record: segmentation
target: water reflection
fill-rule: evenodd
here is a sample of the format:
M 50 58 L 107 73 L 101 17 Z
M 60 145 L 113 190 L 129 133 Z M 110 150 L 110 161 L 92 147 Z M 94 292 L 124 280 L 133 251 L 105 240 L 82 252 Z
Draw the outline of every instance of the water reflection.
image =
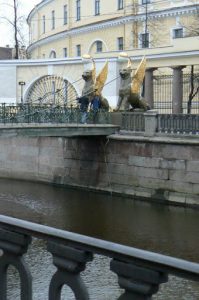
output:
M 199 221 L 198 217 L 199 211 L 177 207 L 171 207 L 144 202 L 136 201 L 126 198 L 88 192 L 81 190 L 76 190 L 50 186 L 42 184 L 14 181 L 0 180 L 0 213 L 67 230 L 108 240 L 135 247 L 149 250 L 182 258 L 198 262 L 199 258 L 198 248 L 199 244 Z M 84 275 L 93 299 L 100 300 L 109 300 L 116 299 L 121 291 L 118 288 L 116 276 L 109 271 L 109 259 L 97 256 L 86 271 Z M 39 240 L 34 240 L 26 257 L 31 267 L 34 279 L 35 300 L 47 299 L 47 295 L 50 278 L 55 270 L 51 263 L 52 259 L 50 254 L 46 252 L 44 242 Z M 182 279 L 172 278 L 169 284 L 164 285 L 163 289 L 166 292 L 158 294 L 155 299 L 179 299 L 194 300 L 199 298 L 199 289 L 196 284 Z M 18 299 L 12 295 L 17 295 L 16 290 L 16 286 L 10 286 L 9 292 L 11 293 L 9 300 Z M 65 288 L 63 294 L 68 293 Z M 15 280 L 10 280 L 10 282 L 15 282 Z M 70 295 L 67 299 L 72 299 Z

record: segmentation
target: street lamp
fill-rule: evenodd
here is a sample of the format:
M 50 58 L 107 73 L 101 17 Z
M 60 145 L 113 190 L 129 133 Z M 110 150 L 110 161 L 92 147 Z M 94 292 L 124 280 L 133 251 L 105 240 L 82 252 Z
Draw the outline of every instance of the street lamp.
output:
M 21 87 L 21 103 L 23 106 L 23 87 L 24 87 L 26 83 L 23 81 L 19 81 L 18 83 Z

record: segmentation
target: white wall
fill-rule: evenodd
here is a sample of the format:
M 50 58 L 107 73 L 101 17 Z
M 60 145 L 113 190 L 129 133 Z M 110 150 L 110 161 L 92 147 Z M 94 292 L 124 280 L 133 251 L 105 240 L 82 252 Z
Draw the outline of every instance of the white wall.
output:
M 16 101 L 16 66 L 10 66 L 9 64 L 5 65 L 1 65 L 0 63 L 0 103 L 15 103 Z

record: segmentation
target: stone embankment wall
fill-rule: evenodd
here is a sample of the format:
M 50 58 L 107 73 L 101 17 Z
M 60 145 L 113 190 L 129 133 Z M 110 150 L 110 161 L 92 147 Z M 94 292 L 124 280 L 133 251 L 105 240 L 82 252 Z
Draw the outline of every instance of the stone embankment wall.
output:
M 91 188 L 93 189 L 113 192 L 146 198 L 150 197 L 159 201 L 167 201 L 190 205 L 199 205 L 199 141 L 190 138 L 184 139 L 150 138 L 113 135 L 109 139 L 92 137 L 88 138 L 43 137 L 14 136 L 10 135 L 0 137 L 0 178 L 14 178 L 61 184 Z

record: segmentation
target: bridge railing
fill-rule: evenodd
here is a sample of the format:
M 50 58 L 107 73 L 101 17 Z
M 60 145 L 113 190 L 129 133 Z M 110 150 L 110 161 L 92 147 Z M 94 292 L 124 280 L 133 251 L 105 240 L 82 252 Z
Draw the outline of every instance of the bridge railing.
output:
M 199 115 L 178 114 L 167 115 L 161 114 L 157 116 L 157 131 L 159 132 L 177 134 L 193 134 L 191 135 L 199 134 Z
M 145 120 L 144 115 L 143 113 L 135 112 L 134 112 L 132 116 L 132 112 L 124 112 L 126 113 L 122 113 L 122 129 L 128 130 L 131 131 L 140 132 L 144 132 L 145 130 Z
M 0 124 L 4 124 L 29 123 L 82 123 L 82 116 L 83 112 L 79 108 L 65 105 L 45 104 L 39 104 L 39 105 L 28 103 L 21 104 L 15 105 L 17 104 L 10 105 L 4 103 L 0 105 Z M 109 112 L 103 109 L 101 109 L 96 112 L 92 111 L 93 110 L 88 111 L 86 118 L 86 122 L 92 124 L 105 124 L 110 123 Z
M 14 265 L 19 273 L 21 281 L 21 300 L 32 300 L 33 296 L 32 285 L 32 280 L 30 270 L 23 258 L 31 242 L 31 237 L 35 237 L 47 241 L 47 250 L 53 255 L 53 263 L 58 269 L 50 280 L 48 300 L 60 300 L 62 288 L 66 283 L 72 290 L 76 299 L 81 300 L 89 299 L 89 293 L 85 286 L 80 274 L 86 267 L 87 262 L 93 260 L 93 254 L 100 254 L 111 258 L 110 267 L 111 271 L 117 274 L 120 287 L 125 290 L 123 295 L 117 298 L 126 300 L 131 299 L 152 299 L 152 295 L 158 292 L 159 285 L 168 281 L 168 274 L 173 274 L 191 280 L 199 281 L 199 264 L 146 251 L 102 240 L 41 225 L 1 215 L 0 216 L 0 251 L 2 252 L 0 256 L 0 286 L 1 300 L 6 300 L 7 290 L 7 270 L 10 265 Z
M 140 133 L 151 136 L 158 134 L 164 134 L 187 135 L 199 135 L 199 115 L 189 114 L 159 114 L 154 110 L 150 110 L 144 113 L 142 112 L 122 112 L 122 124 L 121 128 L 124 130 Z

